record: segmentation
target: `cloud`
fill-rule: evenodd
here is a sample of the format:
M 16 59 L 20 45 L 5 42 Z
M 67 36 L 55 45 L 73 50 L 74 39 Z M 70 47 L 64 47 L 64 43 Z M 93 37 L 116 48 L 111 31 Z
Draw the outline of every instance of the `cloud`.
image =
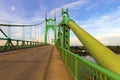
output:
M 36 11 L 33 15 L 35 16 L 31 16 L 31 18 L 25 16 L 29 13 L 25 11 L 28 11 L 26 10 L 25 10 L 22 3 L 18 1 L 14 0 L 10 2 L 12 3 L 10 4 L 3 0 L 0 0 L 0 11 L 1 9 L 0 16 L 1 16 L 0 19 L 0 23 L 5 24 L 34 24 L 42 22 L 44 20 L 43 18 L 43 14 L 41 14 L 41 11 L 44 12 L 44 11 L 40 9 L 40 10 Z M 16 39 L 23 39 L 23 28 L 22 28 L 15 27 L 11 28 L 11 38 Z M 31 30 L 27 28 L 25 31 L 26 32 L 24 36 L 25 36 L 25 40 L 34 40 L 32 39 L 36 36 L 33 34 L 34 35 L 30 35 L 35 32 L 33 31 L 31 31 Z M 39 26 L 42 28 L 40 29 L 39 40 L 43 42 L 44 40 L 44 32 L 42 27 L 45 26 L 43 24 Z M 2 28 L 7 35 L 8 35 L 8 28 L 5 27 L 4 29 L 2 26 Z M 4 37 L 2 33 L 0 31 L 0 37 Z M 36 28 L 36 32 L 38 29 L 39 28 Z M 38 40 L 38 37 L 37 38 Z
M 12 16 L 5 12 L 2 12 L 1 10 L 0 15 L 1 16 L 0 19 L 3 20 L 9 20 L 13 17 Z
M 120 43 L 120 27 L 119 29 L 120 23 L 120 6 L 118 6 L 117 9 L 112 12 L 111 13 L 96 17 L 92 17 L 87 20 L 81 21 L 76 21 L 79 25 L 103 43 L 107 45 L 118 45 L 116 44 Z M 2 20 L 9 20 L 13 22 L 0 21 L 0 23 L 6 23 L 23 24 L 21 23 L 27 24 L 31 23 L 31 24 L 40 22 L 44 20 L 44 16 L 42 16 L 46 13 L 44 13 L 45 7 L 44 5 L 40 6 L 40 8 L 36 11 L 32 17 L 32 20 L 31 18 L 27 18 L 23 16 L 27 15 L 25 10 L 24 9 L 24 8 L 20 2 L 20 4 L 16 1 L 17 2 L 16 5 L 10 5 L 9 8 L 11 10 L 7 10 L 6 5 L 5 5 L 1 2 L 2 0 L 0 2 L 1 7 L 0 5 L 0 9 L 1 11 L 0 14 L 1 17 L 0 18 Z M 71 11 L 75 9 L 77 9 L 88 1 L 91 1 L 89 0 L 78 0 L 67 4 L 65 4 L 57 8 L 55 8 L 49 12 L 49 15 L 50 17 L 53 16 L 55 10 L 58 18 L 59 14 L 60 15 L 62 7 L 63 8 L 67 8 L 72 9 Z M 71 45 L 81 45 L 81 44 L 77 38 L 73 34 L 72 32 L 71 41 Z M 100 6 L 98 4 L 92 5 L 94 4 L 90 5 L 92 6 L 86 7 L 86 11 L 87 9 L 88 11 L 96 7 Z M 43 41 L 44 41 L 44 29 L 41 29 L 40 34 L 40 40 Z M 16 37 L 17 35 L 17 37 L 21 36 L 22 33 L 18 30 Z M 39 25 L 42 27 L 45 25 Z M 27 37 L 30 37 L 27 35 L 26 33 Z M 83 5 L 86 6 L 88 5 Z M 104 1 L 106 0 L 102 0 Z M 107 0 L 106 2 L 108 2 Z M 14 13 L 15 12 L 17 13 Z M 14 23 L 15 22 L 17 23 Z
M 70 31 L 70 45 L 73 46 L 78 46 L 82 45 L 82 44 L 72 31 L 71 29 Z
M 115 10 L 111 13 L 105 14 L 101 16 L 97 17 L 92 17 L 87 20 L 83 21 L 77 21 L 78 24 L 88 32 L 96 38 L 101 42 L 106 45 L 119 45 L 120 43 L 120 14 L 119 16 L 120 12 L 120 9 L 117 9 Z
M 70 36 L 70 45 L 73 46 L 78 46 L 82 45 L 82 44 L 76 36 L 74 35 L 75 36 Z
M 16 7 L 15 6 L 11 6 L 11 10 L 14 11 L 16 10 Z
M 65 8 L 73 9 L 77 9 L 78 6 L 80 6 L 86 2 L 86 0 L 79 0 L 72 2 L 64 5 L 60 7 L 54 9 L 50 11 L 49 15 L 53 15 L 56 10 L 57 13 L 55 14 L 59 15 L 61 11 L 62 8 L 67 9 Z
M 84 0 L 80 0 L 73 2 L 65 5 L 61 7 L 64 8 L 75 9 L 75 8 L 81 4 L 82 4 L 86 1 Z
M 118 9 L 120 9 L 120 6 L 118 6 Z
M 95 3 L 97 4 L 91 4 L 91 5 L 86 7 L 85 10 L 87 11 L 91 11 L 89 10 L 95 9 L 99 7 L 99 3 Z

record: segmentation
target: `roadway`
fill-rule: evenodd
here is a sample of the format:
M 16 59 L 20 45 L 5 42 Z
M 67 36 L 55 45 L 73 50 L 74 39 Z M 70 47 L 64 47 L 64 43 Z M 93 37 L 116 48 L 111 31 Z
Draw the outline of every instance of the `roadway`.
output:
M 53 46 L 49 46 L 51 45 L 47 46 L 43 46 L 35 48 L 30 48 L 18 50 L 11 51 L 5 52 L 1 52 L 0 55 L 0 80 L 43 80 L 47 64 L 48 64 L 50 56 L 52 52 L 53 48 Z

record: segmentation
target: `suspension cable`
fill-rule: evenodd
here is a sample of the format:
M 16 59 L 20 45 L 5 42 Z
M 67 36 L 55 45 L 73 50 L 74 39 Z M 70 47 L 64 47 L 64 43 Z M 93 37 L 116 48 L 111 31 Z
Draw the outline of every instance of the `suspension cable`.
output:
M 3 26 L 1 27 L 6 26 L 10 27 L 10 26 L 14 27 L 18 26 L 16 27 L 30 27 L 40 25 L 45 22 L 45 20 L 40 23 L 36 24 L 25 24 L 27 25 L 21 24 L 0 24 L 0 26 Z
M 23 40 L 25 40 L 25 30 L 23 26 L 23 32 L 22 37 L 23 35 Z

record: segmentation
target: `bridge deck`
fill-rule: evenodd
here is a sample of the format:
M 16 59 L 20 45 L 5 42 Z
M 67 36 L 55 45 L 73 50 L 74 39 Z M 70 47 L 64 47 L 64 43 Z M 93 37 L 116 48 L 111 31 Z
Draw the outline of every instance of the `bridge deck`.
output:
M 47 67 L 45 67 L 48 63 L 49 57 L 52 52 L 52 48 L 53 50 L 52 46 L 41 46 L 43 47 L 31 48 L 18 50 L 12 51 L 1 53 L 0 54 L 0 80 L 43 80 L 45 68 Z
M 50 67 L 50 68 L 53 66 L 50 66 L 51 65 L 51 60 L 52 62 L 53 64 L 54 62 L 54 67 L 55 67 L 55 65 L 61 70 L 57 71 L 55 71 L 57 69 L 55 68 L 52 69 L 56 72 L 56 73 L 60 73 L 66 75 L 63 73 L 68 70 L 66 69 L 67 70 L 64 69 L 59 67 L 57 66 L 58 64 L 59 62 L 60 64 L 59 66 L 61 65 L 64 66 L 64 62 L 63 64 L 61 60 L 56 61 L 58 62 L 58 63 L 55 62 L 52 60 L 55 58 L 55 56 L 57 57 L 56 58 L 60 56 L 55 55 L 54 56 L 54 58 L 53 57 L 52 55 L 51 59 L 50 58 L 51 52 L 52 54 L 53 47 L 54 46 L 41 46 L 43 47 L 31 48 L 18 50 L 6 52 L 0 53 L 0 80 L 43 80 L 46 69 L 46 66 L 48 67 L 47 69 L 48 70 L 47 73 L 48 73 L 45 78 L 45 80 L 60 80 L 55 78 L 50 79 L 51 77 L 48 76 L 48 74 L 53 74 L 52 70 L 51 72 L 50 71 L 51 69 L 48 68 Z M 65 79 L 67 78 L 63 79 L 59 79 L 62 80 L 71 80 L 70 79 Z M 50 61 L 49 65 L 49 66 L 48 65 L 49 59 Z M 60 75 L 58 78 L 63 76 Z M 47 76 L 49 79 L 46 79 Z M 66 71 L 62 71 L 64 70 L 65 70 Z M 54 54 L 54 51 L 53 53 Z M 68 73 L 67 74 L 68 76 Z

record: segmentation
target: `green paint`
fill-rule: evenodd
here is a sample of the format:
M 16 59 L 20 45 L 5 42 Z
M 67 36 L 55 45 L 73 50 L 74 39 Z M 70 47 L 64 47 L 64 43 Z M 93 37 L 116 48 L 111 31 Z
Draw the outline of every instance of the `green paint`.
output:
M 47 34 L 50 28 L 51 29 L 52 29 L 54 33 L 54 42 L 56 42 L 56 19 L 49 18 L 48 20 L 46 17 L 46 24 L 45 29 L 44 42 L 45 43 L 47 44 Z
M 19 40 L 12 39 L 8 38 L 9 39 L 4 38 L 0 38 L 0 40 L 4 41 L 2 40 L 6 41 L 5 45 L 1 46 L 0 47 L 0 51 L 14 50 L 17 49 L 25 48 L 34 47 L 48 45 L 40 42 L 31 41 Z M 22 45 L 21 43 L 22 41 Z M 16 43 L 16 44 L 15 45 L 15 43 Z
M 58 45 L 57 47 L 60 53 L 61 53 L 61 57 L 62 57 L 66 64 L 73 76 L 75 80 L 120 80 L 120 75 L 117 74 L 99 65 L 95 64 L 92 62 L 91 62 L 85 58 L 82 57 L 77 55 L 77 54 L 70 52 L 70 51 L 63 48 L 62 48 Z M 67 55 L 66 56 L 66 57 L 63 56 Z
M 116 73 L 120 74 L 120 57 L 112 51 L 109 49 L 96 39 L 83 29 L 77 25 L 74 21 L 70 20 L 72 21 L 69 21 L 68 25 L 72 30 L 81 42 L 86 48 L 94 59 L 95 59 L 98 64 Z
M 62 37 L 60 37 L 62 41 L 61 42 L 58 48 L 61 53 L 61 55 L 63 59 L 68 67 L 70 71 L 74 77 L 75 80 L 106 80 L 119 80 L 120 78 L 120 58 L 115 53 L 110 50 L 97 40 L 84 30 L 80 27 L 71 19 L 70 18 L 68 14 L 68 9 L 64 10 L 62 8 L 62 18 L 63 18 L 61 22 L 60 22 L 58 26 L 62 28 L 62 31 L 58 31 L 61 32 Z M 87 49 L 93 57 L 101 66 L 94 64 L 79 56 L 75 55 L 75 54 L 70 52 L 67 48 L 69 45 L 66 44 L 66 42 L 70 42 L 68 41 L 70 40 L 67 41 L 66 35 L 68 36 L 68 40 L 69 38 L 69 33 L 67 33 L 65 32 L 70 30 L 68 28 L 72 29 L 72 30 L 78 38 L 83 44 Z
M 63 20 L 62 23 L 61 23 L 57 26 L 59 27 L 58 30 L 59 28 L 58 33 L 58 38 L 60 46 L 68 50 L 70 49 L 70 29 L 64 22 L 65 18 L 68 17 L 69 17 L 68 10 L 69 9 L 64 10 L 63 8 L 62 11 L 62 16 Z M 60 42 L 61 42 L 61 43 L 60 44 Z

